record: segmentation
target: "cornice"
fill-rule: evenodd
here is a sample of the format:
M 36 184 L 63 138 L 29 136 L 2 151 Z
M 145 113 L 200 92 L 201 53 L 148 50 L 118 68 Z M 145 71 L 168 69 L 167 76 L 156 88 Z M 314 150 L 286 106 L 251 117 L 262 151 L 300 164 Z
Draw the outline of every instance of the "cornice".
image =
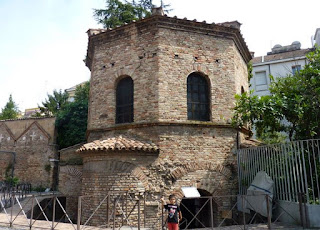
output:
M 192 127 L 213 128 L 221 128 L 236 129 L 230 124 L 221 124 L 210 122 L 191 121 L 193 122 L 156 122 L 140 123 L 136 123 L 120 124 L 104 128 L 96 128 L 88 129 L 87 131 L 87 135 L 89 135 L 93 132 L 102 132 L 120 130 L 133 129 L 137 129 L 149 127 L 154 127 L 165 126 L 169 127 L 170 126 L 179 126 Z M 244 131 L 242 129 L 238 131 Z

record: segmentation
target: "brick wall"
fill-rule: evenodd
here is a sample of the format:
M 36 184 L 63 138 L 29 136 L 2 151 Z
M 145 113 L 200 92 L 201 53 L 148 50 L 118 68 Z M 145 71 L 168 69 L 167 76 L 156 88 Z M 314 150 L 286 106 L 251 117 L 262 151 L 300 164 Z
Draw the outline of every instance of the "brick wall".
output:
M 179 28 L 181 21 L 173 21 L 171 26 L 160 26 L 150 19 L 149 21 L 132 24 L 110 31 L 90 37 L 88 55 L 92 60 L 90 64 L 91 76 L 90 100 L 88 126 L 89 130 L 108 128 L 114 126 L 115 120 L 115 91 L 117 82 L 124 76 L 130 76 L 134 82 L 134 123 L 141 123 L 161 121 L 181 121 L 188 122 L 186 107 L 186 85 L 188 75 L 193 72 L 198 72 L 206 76 L 210 86 L 211 112 L 211 122 L 222 124 L 226 124 L 231 117 L 231 110 L 233 106 L 235 93 L 240 93 L 241 86 L 248 90 L 246 61 L 243 57 L 245 51 L 239 52 L 239 48 L 230 34 L 224 37 L 212 33 L 217 29 L 222 29 L 225 33 L 232 28 L 219 27 L 208 30 L 208 28 L 200 28 L 208 24 L 194 24 L 188 21 L 188 28 Z
M 248 91 L 247 74 L 247 63 L 251 57 L 238 29 L 227 26 L 215 25 L 159 16 L 146 19 L 89 37 L 87 64 L 91 71 L 91 81 L 88 126 L 88 142 L 105 139 L 121 135 L 153 142 L 160 148 L 158 154 L 141 151 L 88 151 L 81 154 L 83 161 L 82 195 L 87 195 L 89 200 L 96 205 L 100 202 L 97 197 L 105 195 L 108 191 L 128 191 L 135 193 L 147 192 L 151 194 L 147 199 L 149 216 L 147 226 L 155 229 L 159 229 L 159 200 L 162 195 L 176 194 L 179 199 L 183 197 L 181 186 L 194 186 L 214 195 L 227 194 L 237 194 L 237 185 L 234 167 L 236 162 L 235 151 L 240 140 L 237 130 L 231 127 L 230 120 L 235 100 L 234 95 L 241 92 L 241 87 Z M 187 120 L 187 76 L 193 72 L 201 73 L 207 80 L 210 87 L 210 121 L 204 122 Z M 115 91 L 118 80 L 129 75 L 134 81 L 134 122 L 130 124 L 115 124 Z M 229 202 L 221 202 L 222 207 L 228 209 L 233 205 Z M 102 220 L 97 217 L 92 223 L 97 224 Z M 101 215 L 105 212 L 106 206 L 102 206 Z M 88 212 L 83 216 L 88 218 Z M 220 219 L 218 213 L 216 220 Z
M 0 121 L 0 150 L 15 152 L 16 156 L 14 175 L 19 178 L 20 183 L 21 182 L 31 183 L 33 187 L 41 186 L 50 188 L 52 186 L 53 170 L 52 166 L 48 160 L 52 158 L 56 159 L 57 157 L 55 142 L 55 137 L 54 128 L 55 118 L 29 118 L 31 119 L 9 120 Z M 8 158 L 7 154 L 0 154 L 0 161 L 4 166 L 0 168 L 2 179 L 3 179 L 4 171 L 7 167 L 9 162 L 3 163 Z
M 181 187 L 186 186 L 193 186 L 205 190 L 213 195 L 232 194 L 236 194 L 237 190 L 237 181 L 230 165 L 234 165 L 236 160 L 234 153 L 236 146 L 236 134 L 233 129 L 222 128 L 179 126 L 167 126 L 114 131 L 106 133 L 95 134 L 94 138 L 99 139 L 105 139 L 109 137 L 120 135 L 137 136 L 150 140 L 161 148 L 158 154 L 153 153 L 133 152 L 121 152 L 117 151 L 113 152 L 90 152 L 82 154 L 84 162 L 82 185 L 82 194 L 97 197 L 101 196 L 109 191 L 127 191 L 133 193 L 141 193 L 145 192 L 152 193 L 152 198 L 147 202 L 154 202 L 148 207 L 148 213 L 154 213 L 153 218 L 149 215 L 147 225 L 151 227 L 155 225 L 159 224 L 159 200 L 162 195 L 166 197 L 172 193 L 176 194 L 178 198 L 182 198 Z M 99 199 L 91 199 L 92 204 L 99 205 Z M 223 207 L 227 209 L 231 207 L 231 203 L 224 203 Z M 96 225 L 100 221 L 96 219 L 91 223 Z M 105 212 L 106 206 L 101 208 L 101 213 Z M 87 213 L 83 217 L 86 218 L 91 214 Z

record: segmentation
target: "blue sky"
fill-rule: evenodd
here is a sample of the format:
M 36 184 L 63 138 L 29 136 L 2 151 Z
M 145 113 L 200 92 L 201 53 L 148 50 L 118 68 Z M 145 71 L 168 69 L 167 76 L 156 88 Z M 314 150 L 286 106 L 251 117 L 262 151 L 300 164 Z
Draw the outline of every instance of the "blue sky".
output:
M 3 108 L 11 94 L 21 110 L 35 107 L 46 98 L 47 93 L 51 93 L 55 89 L 67 89 L 90 78 L 90 72 L 83 62 L 87 47 L 87 38 L 86 31 L 90 28 L 100 28 L 93 18 L 93 8 L 105 8 L 105 0 L 0 0 L 0 108 Z M 265 55 L 275 44 L 288 45 L 297 40 L 302 43 L 302 48 L 311 47 L 311 37 L 320 26 L 319 14 L 315 11 L 320 8 L 320 0 L 299 1 L 295 0 L 288 1 L 226 0 L 167 0 L 173 10 L 168 15 L 200 21 L 205 20 L 209 23 L 216 23 L 237 20 L 242 24 L 241 31 L 250 50 L 255 52 L 257 56 Z

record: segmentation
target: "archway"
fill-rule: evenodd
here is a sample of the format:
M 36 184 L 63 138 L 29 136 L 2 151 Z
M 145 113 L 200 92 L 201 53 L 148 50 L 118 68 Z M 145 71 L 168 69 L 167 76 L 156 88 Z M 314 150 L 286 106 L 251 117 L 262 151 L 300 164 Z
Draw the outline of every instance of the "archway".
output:
M 207 191 L 206 190 L 198 189 L 199 192 L 201 196 L 200 198 L 183 198 L 181 201 L 180 206 L 183 218 L 182 224 L 180 226 L 181 229 L 190 229 L 199 228 L 212 227 L 213 223 L 211 223 L 211 217 L 210 198 L 211 194 Z M 214 202 L 213 205 L 213 216 L 214 214 Z

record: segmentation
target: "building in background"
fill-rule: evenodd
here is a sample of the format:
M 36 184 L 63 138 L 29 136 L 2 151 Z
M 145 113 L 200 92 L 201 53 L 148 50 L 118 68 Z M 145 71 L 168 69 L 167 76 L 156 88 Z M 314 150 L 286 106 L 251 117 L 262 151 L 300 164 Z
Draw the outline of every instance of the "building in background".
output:
M 66 89 L 65 88 L 65 92 L 69 93 L 68 94 L 68 100 L 69 102 L 73 102 L 74 100 L 76 88 L 79 86 L 83 86 L 87 81 L 83 82 L 82 82 L 70 88 Z
M 314 41 L 314 44 L 318 44 L 316 45 L 320 46 L 320 28 L 317 28 L 315 33 L 313 41 Z
M 36 107 L 38 108 L 31 108 L 25 109 L 25 111 L 23 115 L 23 118 L 28 118 L 35 117 L 38 113 L 42 112 L 40 110 L 40 108 Z
M 313 50 L 315 45 L 320 45 L 320 28 L 317 28 L 314 36 L 312 36 L 312 48 L 302 49 L 300 42 L 296 41 L 291 44 L 292 45 L 282 46 L 278 44 L 273 47 L 271 51 L 265 56 L 254 57 L 252 60 L 252 72 L 253 76 L 250 82 L 250 89 L 255 91 L 253 94 L 261 96 L 270 94 L 269 90 L 270 80 L 270 74 L 275 78 L 284 77 L 294 73 L 302 68 L 307 63 L 306 54 Z
M 40 118 L 29 118 L 5 120 L 0 120 L 0 181 L 6 180 L 6 175 L 8 170 L 14 169 L 13 175 L 18 178 L 20 183 L 30 183 L 33 188 L 39 187 L 48 188 L 55 188 L 57 183 L 57 165 L 53 164 L 54 160 L 58 160 L 55 131 L 55 117 L 44 117 Z
M 277 45 L 273 47 L 271 52 L 268 52 L 266 56 L 254 57 L 252 60 L 252 70 L 253 76 L 250 82 L 251 84 L 250 89 L 254 90 L 253 94 L 261 96 L 270 94 L 269 90 L 269 86 L 271 82 L 270 75 L 272 75 L 275 79 L 281 77 L 285 77 L 298 71 L 307 63 L 306 54 L 312 50 L 312 48 L 305 49 L 301 49 L 301 45 L 300 42 L 294 42 L 290 45 L 285 46 Z

